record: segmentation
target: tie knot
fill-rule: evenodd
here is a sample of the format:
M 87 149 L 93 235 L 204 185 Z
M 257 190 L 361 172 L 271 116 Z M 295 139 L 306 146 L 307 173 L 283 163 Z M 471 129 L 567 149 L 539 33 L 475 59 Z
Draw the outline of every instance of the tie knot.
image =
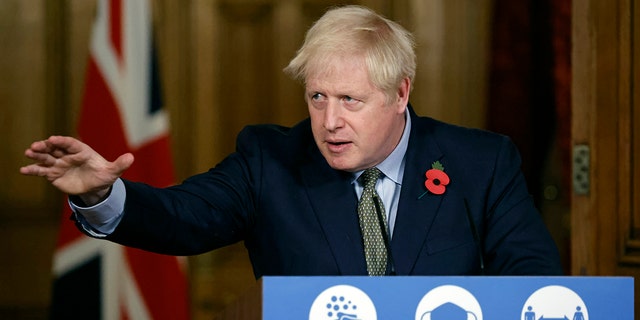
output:
M 377 167 L 373 167 L 373 168 L 366 169 L 362 175 L 362 181 L 364 188 L 370 188 L 374 187 L 381 173 L 381 172 Z

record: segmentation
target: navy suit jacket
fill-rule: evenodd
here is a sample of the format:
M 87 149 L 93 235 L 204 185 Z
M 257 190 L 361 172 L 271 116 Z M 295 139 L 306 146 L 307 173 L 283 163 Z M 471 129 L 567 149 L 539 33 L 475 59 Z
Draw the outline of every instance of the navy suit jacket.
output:
M 237 137 L 237 150 L 208 172 L 196 175 L 173 187 L 159 189 L 140 183 L 125 181 L 127 195 L 123 219 L 108 239 L 122 244 L 160 253 L 176 255 L 195 255 L 243 240 L 251 260 L 256 278 L 266 275 L 366 275 L 366 268 L 357 213 L 357 197 L 352 184 L 352 174 L 331 169 L 313 141 L 309 118 L 291 128 L 271 125 L 247 126 Z M 395 271 L 400 275 L 480 275 L 480 251 L 484 259 L 484 273 L 500 275 L 556 275 L 562 273 L 557 248 L 532 201 L 520 169 L 521 162 L 517 150 L 507 137 L 485 131 L 459 127 L 416 115 L 409 105 L 412 124 L 396 221 L 391 243 Z M 443 195 L 425 194 L 425 173 L 438 160 L 451 180 Z M 468 214 L 472 217 L 480 239 L 474 240 Z

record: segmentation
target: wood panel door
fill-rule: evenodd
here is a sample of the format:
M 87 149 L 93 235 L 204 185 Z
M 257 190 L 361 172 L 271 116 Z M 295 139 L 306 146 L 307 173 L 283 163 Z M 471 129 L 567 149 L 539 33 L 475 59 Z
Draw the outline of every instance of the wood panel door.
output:
M 634 0 L 599 1 L 595 0 L 573 0 L 573 31 L 572 140 L 574 147 L 572 214 L 572 275 L 621 275 L 640 276 L 640 156 L 640 110 L 638 106 L 640 88 L 638 84 L 640 79 L 640 8 Z M 635 296 L 640 293 L 636 283 Z M 636 308 L 637 319 L 640 311 Z

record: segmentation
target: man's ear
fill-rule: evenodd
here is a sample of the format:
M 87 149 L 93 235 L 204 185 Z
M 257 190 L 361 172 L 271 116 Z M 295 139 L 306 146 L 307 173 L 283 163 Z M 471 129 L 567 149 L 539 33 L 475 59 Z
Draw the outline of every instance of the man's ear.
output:
M 411 90 L 411 82 L 410 78 L 406 77 L 401 81 L 400 85 L 397 90 L 396 94 L 397 94 L 397 102 L 399 110 L 401 109 L 402 112 L 404 112 L 404 109 L 408 103 L 409 99 L 409 95 Z

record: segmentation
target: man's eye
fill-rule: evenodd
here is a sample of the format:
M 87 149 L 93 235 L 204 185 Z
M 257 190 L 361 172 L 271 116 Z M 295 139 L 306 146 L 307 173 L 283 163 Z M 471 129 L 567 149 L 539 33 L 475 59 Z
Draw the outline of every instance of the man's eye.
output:
M 316 93 L 312 95 L 311 98 L 312 100 L 317 101 L 321 99 L 322 97 L 323 96 L 319 93 Z
M 342 99 L 345 105 L 352 107 L 356 106 L 357 105 L 362 101 L 350 96 L 344 96 Z

